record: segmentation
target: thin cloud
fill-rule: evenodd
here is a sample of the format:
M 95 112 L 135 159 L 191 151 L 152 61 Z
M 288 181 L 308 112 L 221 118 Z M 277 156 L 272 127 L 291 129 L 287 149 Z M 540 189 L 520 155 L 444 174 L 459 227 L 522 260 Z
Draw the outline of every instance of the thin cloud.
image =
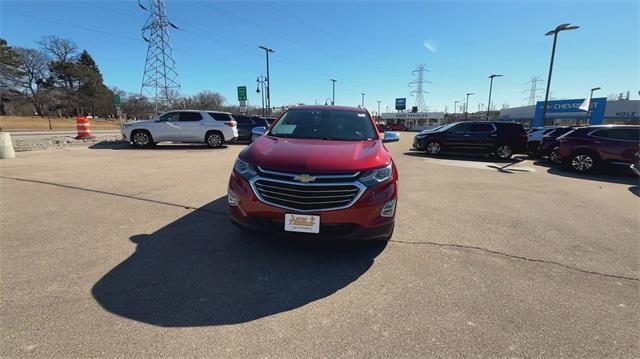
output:
M 430 52 L 432 53 L 436 53 L 438 50 L 438 42 L 432 39 L 428 39 L 423 42 L 423 46 Z

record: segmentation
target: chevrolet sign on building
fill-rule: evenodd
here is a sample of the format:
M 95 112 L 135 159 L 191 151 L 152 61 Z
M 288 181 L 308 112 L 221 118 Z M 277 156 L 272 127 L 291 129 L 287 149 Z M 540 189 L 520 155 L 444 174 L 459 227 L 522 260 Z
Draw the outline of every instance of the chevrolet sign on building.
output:
M 590 113 L 588 122 L 590 125 L 607 124 L 621 124 L 640 125 L 640 100 L 621 100 L 609 101 L 605 98 L 592 98 L 590 105 Z M 571 100 L 548 101 L 546 119 L 546 125 L 568 126 L 573 125 L 587 125 L 587 112 L 579 108 L 585 99 L 573 99 Z M 515 107 L 501 110 L 498 121 L 506 121 L 519 122 L 526 126 L 536 127 L 543 126 L 542 119 L 543 101 L 539 101 L 535 106 L 531 106 Z

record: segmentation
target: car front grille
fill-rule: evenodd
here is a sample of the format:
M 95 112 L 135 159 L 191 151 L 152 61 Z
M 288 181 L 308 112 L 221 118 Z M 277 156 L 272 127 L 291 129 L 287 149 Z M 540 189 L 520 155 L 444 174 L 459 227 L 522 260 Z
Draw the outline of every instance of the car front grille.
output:
M 351 206 L 362 194 L 366 190 L 365 186 L 354 180 L 358 173 L 347 175 L 340 174 L 333 178 L 329 175 L 317 175 L 312 183 L 304 183 L 293 180 L 284 180 L 282 173 L 262 170 L 260 176 L 252 179 L 251 185 L 256 195 L 263 202 L 278 207 L 303 212 L 311 212 L 341 209 Z M 287 173 L 291 178 L 296 178 L 296 174 Z M 325 182 L 331 180 L 333 182 Z

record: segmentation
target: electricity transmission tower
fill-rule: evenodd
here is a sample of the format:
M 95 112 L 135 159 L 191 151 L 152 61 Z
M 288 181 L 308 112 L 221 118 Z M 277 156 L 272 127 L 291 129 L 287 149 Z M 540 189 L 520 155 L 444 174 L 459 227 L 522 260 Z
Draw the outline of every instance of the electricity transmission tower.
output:
M 523 100 L 526 100 L 528 105 L 535 105 L 536 102 L 539 97 L 539 92 L 543 91 L 545 89 L 539 86 L 542 85 L 543 82 L 544 81 L 537 76 L 535 76 L 531 78 L 531 80 L 526 83 L 531 85 L 529 90 L 524 90 L 523 92 L 529 91 L 529 96 Z
M 415 85 L 416 89 L 410 92 L 413 97 L 415 94 L 415 105 L 419 111 L 417 112 L 422 112 L 426 110 L 426 106 L 425 101 L 423 95 L 427 93 L 424 89 L 424 83 L 432 83 L 424 78 L 424 73 L 428 71 L 423 63 L 417 66 L 417 69 L 412 71 L 412 75 L 417 76 L 416 80 L 413 81 L 408 84 L 410 87 Z
M 165 0 L 148 0 L 148 7 L 143 6 L 141 0 L 137 1 L 141 9 L 149 12 L 149 16 L 142 29 L 142 37 L 148 44 L 147 53 L 141 89 L 141 94 L 146 95 L 153 100 L 156 113 L 161 109 L 168 108 L 175 93 L 180 86 L 170 43 L 169 32 L 169 27 L 179 29 L 167 19 Z

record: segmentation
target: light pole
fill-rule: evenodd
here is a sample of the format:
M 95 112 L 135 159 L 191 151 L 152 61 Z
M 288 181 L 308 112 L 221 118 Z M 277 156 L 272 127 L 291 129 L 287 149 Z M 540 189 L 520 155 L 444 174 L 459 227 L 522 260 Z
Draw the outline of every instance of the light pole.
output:
M 466 97 L 465 110 L 465 120 L 469 119 L 468 118 L 468 105 L 469 97 L 470 95 L 474 95 L 474 93 L 466 93 Z
M 593 96 L 594 91 L 600 90 L 602 88 L 600 87 L 594 87 L 596 88 L 592 88 L 590 92 L 589 102 L 589 106 L 586 113 L 586 121 L 587 121 L 586 125 L 589 125 L 590 123 L 591 107 L 591 103 Z
M 377 101 L 378 107 L 378 112 L 377 114 L 379 118 L 380 116 L 380 107 L 381 101 L 379 100 Z
M 502 75 L 493 74 L 489 76 L 490 80 L 490 86 L 489 97 L 487 105 L 487 111 L 486 120 L 489 121 L 490 111 L 491 99 L 492 91 L 492 87 L 493 81 L 495 77 L 500 77 L 504 76 Z
M 332 82 L 332 100 L 331 104 L 332 106 L 335 105 L 335 85 L 337 81 L 338 80 L 332 79 L 329 80 Z
M 361 93 L 362 97 L 361 105 L 363 109 L 364 107 L 364 103 L 365 93 Z
M 453 113 L 454 117 L 454 119 L 457 111 L 457 104 L 461 102 L 462 101 L 454 101 L 454 106 L 453 110 L 454 109 Z
M 267 115 L 271 114 L 270 90 L 270 82 L 269 61 L 269 53 L 273 53 L 275 51 L 265 46 L 260 46 L 258 47 L 264 50 L 265 50 L 266 56 L 266 73 L 267 71 L 266 78 L 266 101 Z
M 265 85 L 266 77 L 261 75 L 257 79 L 257 86 L 256 93 L 261 93 L 262 107 L 262 113 L 263 117 L 266 116 L 265 101 Z
M 567 30 L 571 30 L 578 29 L 580 26 L 573 26 L 569 23 L 565 23 L 557 26 L 554 30 L 551 30 L 546 33 L 545 36 L 554 35 L 553 41 L 551 57 L 547 83 L 545 97 L 542 114 L 542 121 L 541 125 L 544 126 L 546 125 L 546 118 L 547 106 L 550 88 L 553 67 L 556 47 L 557 39 L 559 32 Z

